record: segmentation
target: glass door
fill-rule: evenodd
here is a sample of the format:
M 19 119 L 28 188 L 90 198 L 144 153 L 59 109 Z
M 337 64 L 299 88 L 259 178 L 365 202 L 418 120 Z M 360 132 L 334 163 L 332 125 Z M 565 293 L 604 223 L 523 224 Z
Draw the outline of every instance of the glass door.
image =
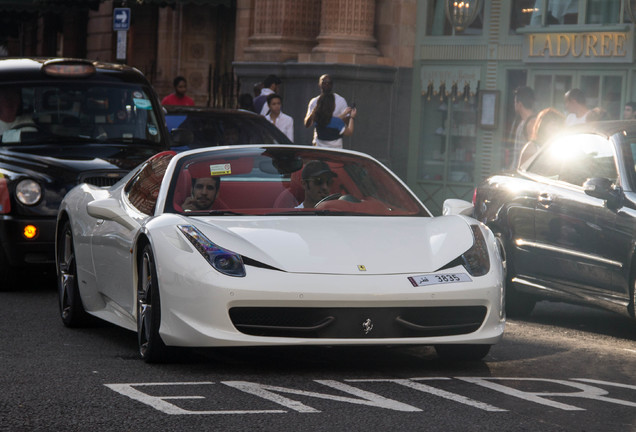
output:
M 573 78 L 571 74 L 555 73 L 542 73 L 530 74 L 530 86 L 535 90 L 535 111 L 538 112 L 548 107 L 552 107 L 563 113 L 564 107 L 563 97 L 566 91 L 572 88 Z

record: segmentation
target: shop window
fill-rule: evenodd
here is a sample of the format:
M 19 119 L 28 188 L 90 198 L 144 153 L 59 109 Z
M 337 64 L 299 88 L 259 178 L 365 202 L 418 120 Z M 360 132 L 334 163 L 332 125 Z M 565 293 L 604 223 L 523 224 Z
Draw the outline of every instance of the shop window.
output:
M 430 100 L 424 95 L 423 100 L 422 124 L 423 124 L 421 159 L 419 165 L 420 169 L 418 179 L 425 181 L 436 181 L 448 183 L 472 183 L 474 179 L 477 129 L 477 118 L 476 95 L 467 94 L 466 96 L 446 97 L 433 96 Z
M 512 0 L 510 23 L 510 27 L 512 31 L 526 27 L 541 27 L 553 25 L 603 24 L 615 24 L 624 22 L 621 16 L 621 0 Z
M 430 36 L 449 36 L 453 35 L 462 36 L 473 36 L 482 34 L 483 26 L 483 7 L 476 18 L 471 25 L 462 32 L 455 32 L 452 26 L 446 16 L 445 9 L 445 4 L 447 0 L 436 0 L 427 2 L 428 7 L 427 16 L 426 34 Z
M 588 0 L 586 22 L 588 24 L 615 24 L 620 22 L 621 0 Z

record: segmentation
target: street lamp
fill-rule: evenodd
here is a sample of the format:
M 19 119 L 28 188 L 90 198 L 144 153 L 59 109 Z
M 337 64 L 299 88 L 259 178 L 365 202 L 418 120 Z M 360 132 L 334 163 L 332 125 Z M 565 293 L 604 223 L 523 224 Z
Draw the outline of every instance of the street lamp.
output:
M 471 25 L 477 16 L 482 4 L 481 0 L 465 0 L 461 1 L 455 0 L 445 0 L 445 8 L 447 17 L 456 32 L 461 32 Z

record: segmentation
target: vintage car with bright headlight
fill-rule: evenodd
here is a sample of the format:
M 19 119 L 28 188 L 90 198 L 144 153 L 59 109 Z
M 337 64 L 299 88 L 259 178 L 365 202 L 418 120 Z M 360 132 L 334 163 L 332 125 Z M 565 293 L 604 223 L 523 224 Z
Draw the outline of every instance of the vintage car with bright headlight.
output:
M 20 270 L 54 269 L 55 255 L 55 223 L 60 202 L 67 192 L 80 183 L 109 187 L 149 157 L 168 148 L 169 143 L 158 98 L 149 82 L 140 71 L 128 66 L 81 59 L 55 58 L 6 58 L 0 60 L 0 178 L 0 290 L 16 288 Z
M 486 226 L 467 216 L 433 216 L 397 176 L 371 157 L 358 152 L 289 145 L 241 145 L 159 153 L 109 188 L 85 184 L 76 187 L 64 198 L 57 219 L 57 261 L 60 316 L 67 327 L 81 326 L 97 317 L 138 333 L 140 357 L 150 362 L 164 361 L 179 347 L 210 347 L 276 345 L 433 345 L 441 357 L 481 360 L 501 338 L 506 324 L 503 309 L 503 269 L 494 236 Z

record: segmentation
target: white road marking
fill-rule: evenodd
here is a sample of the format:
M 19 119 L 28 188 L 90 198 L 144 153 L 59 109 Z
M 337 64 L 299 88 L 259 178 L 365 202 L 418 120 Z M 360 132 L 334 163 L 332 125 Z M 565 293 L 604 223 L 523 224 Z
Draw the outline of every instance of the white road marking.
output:
M 175 415 L 190 415 L 194 414 L 201 415 L 224 414 L 254 414 L 277 413 L 283 413 L 286 411 L 278 410 L 246 410 L 194 411 L 186 410 L 166 401 L 166 399 L 204 399 L 204 396 L 165 396 L 161 397 L 148 395 L 134 388 L 134 387 L 151 386 L 172 386 L 195 385 L 212 385 L 212 382 L 185 382 L 167 383 L 149 383 L 127 384 L 104 384 L 109 388 L 121 394 L 150 406 L 166 414 Z
M 612 398 L 604 397 L 609 393 L 606 390 L 584 384 L 562 380 L 534 378 L 515 378 L 511 377 L 501 378 L 481 378 L 457 377 L 457 379 L 469 382 L 516 397 L 533 402 L 569 411 L 582 411 L 586 409 L 561 403 L 546 399 L 540 396 L 580 398 L 590 399 L 622 405 L 636 407 L 636 403 Z M 527 392 L 491 382 L 494 380 L 535 381 L 541 382 L 554 383 L 578 389 L 581 391 L 568 393 L 558 392 Z
M 417 382 L 415 381 L 434 380 L 450 380 L 450 378 L 442 377 L 437 378 L 422 378 L 400 379 L 367 379 L 345 380 L 348 382 L 392 382 L 419 391 L 427 393 L 450 400 L 487 411 L 494 412 L 503 412 L 508 410 L 503 409 L 459 395 L 450 392 Z
M 297 401 L 292 400 L 273 393 L 274 392 L 293 394 L 361 405 L 371 406 L 405 412 L 419 412 L 421 409 L 396 401 L 332 380 L 316 380 L 316 382 L 355 396 L 359 396 L 359 399 L 320 393 L 311 392 L 281 387 L 264 385 L 242 381 L 224 381 L 223 384 L 236 388 L 240 390 L 277 403 L 299 412 L 320 412 L 317 410 L 307 406 Z
M 422 381 L 446 381 L 454 379 L 482 387 L 526 401 L 566 411 L 585 411 L 585 409 L 553 400 L 562 397 L 592 400 L 636 408 L 636 402 L 608 397 L 608 391 L 590 384 L 636 390 L 636 385 L 581 378 L 574 378 L 569 381 L 553 379 L 508 377 L 415 377 L 408 379 L 344 379 L 351 383 L 366 383 L 381 382 L 394 383 L 410 389 L 433 395 L 488 412 L 506 412 L 507 410 L 422 383 Z M 402 412 L 423 412 L 420 408 L 395 400 L 334 380 L 314 380 L 314 382 L 353 396 L 349 397 L 244 381 L 220 381 L 223 386 L 215 388 L 231 388 L 267 401 L 272 402 L 299 413 L 318 413 L 322 411 L 283 395 L 294 395 L 385 409 Z M 105 386 L 118 393 L 169 415 L 229 415 L 287 413 L 287 410 L 258 409 L 254 410 L 239 409 L 223 410 L 191 410 L 180 407 L 168 401 L 195 400 L 205 401 L 206 397 L 199 394 L 191 395 L 173 395 L 157 396 L 142 392 L 143 387 L 210 386 L 215 382 L 198 382 L 125 383 L 105 384 Z M 551 389 L 556 385 L 578 390 L 569 392 L 525 391 L 512 387 L 516 382 L 546 383 Z M 221 393 L 218 399 L 231 403 L 233 399 Z M 507 381 L 512 385 L 505 385 L 493 381 Z

